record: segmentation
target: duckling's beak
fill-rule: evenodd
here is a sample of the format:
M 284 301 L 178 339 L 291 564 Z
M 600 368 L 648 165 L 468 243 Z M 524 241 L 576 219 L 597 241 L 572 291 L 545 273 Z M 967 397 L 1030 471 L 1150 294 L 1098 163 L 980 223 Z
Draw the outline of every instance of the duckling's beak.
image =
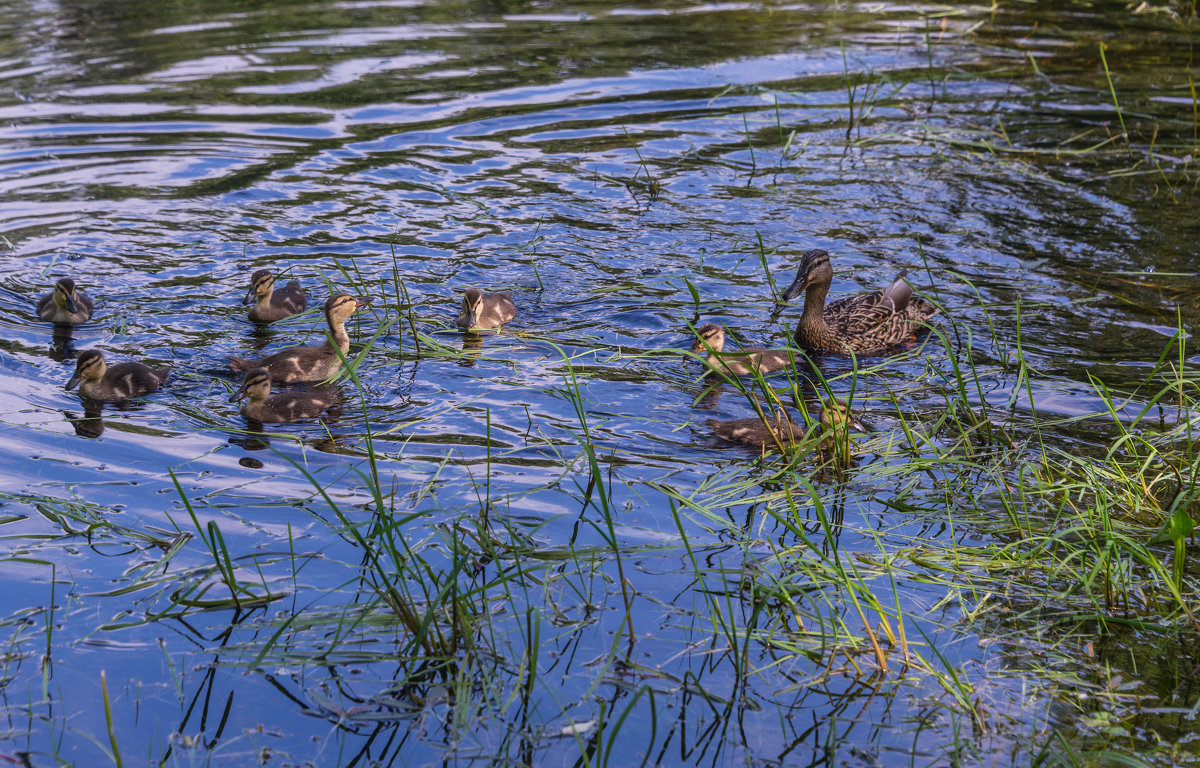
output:
M 257 293 L 255 289 L 251 288 L 246 296 L 243 300 L 244 305 L 257 303 Z
M 801 270 L 797 274 L 793 282 L 781 294 L 781 301 L 788 301 L 795 298 L 803 293 L 808 284 L 808 272 Z
M 76 313 L 78 311 L 78 307 L 72 294 L 64 294 L 65 302 L 65 306 L 68 311 L 72 313 Z
M 848 426 L 853 430 L 861 433 L 868 434 L 872 431 L 859 420 L 847 412 L 845 415 L 846 417 Z
M 469 330 L 478 327 L 477 318 L 477 308 L 468 311 L 466 329 Z
M 374 297 L 354 297 L 357 304 L 356 309 L 368 306 L 372 303 Z
M 69 390 L 73 388 L 77 385 L 81 378 L 80 372 L 76 371 L 72 376 L 64 387 L 64 389 Z
M 238 387 L 234 392 L 228 399 L 228 402 L 233 403 L 238 402 L 246 396 L 245 388 Z

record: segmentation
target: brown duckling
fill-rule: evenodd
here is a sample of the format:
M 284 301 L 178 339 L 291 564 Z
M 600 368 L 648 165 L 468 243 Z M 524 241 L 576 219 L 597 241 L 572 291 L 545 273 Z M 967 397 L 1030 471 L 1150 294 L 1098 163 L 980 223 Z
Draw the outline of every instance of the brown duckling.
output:
M 256 368 L 246 372 L 242 386 L 228 401 L 236 402 L 247 396 L 250 400 L 241 406 L 240 412 L 249 420 L 267 423 L 279 423 L 319 417 L 324 410 L 334 404 L 340 398 L 337 390 L 295 392 L 271 394 L 271 377 L 268 368 Z
M 245 372 L 257 368 L 267 368 L 272 380 L 281 383 L 324 380 L 332 377 L 340 370 L 343 356 L 348 355 L 350 340 L 344 326 L 346 320 L 359 308 L 370 304 L 371 298 L 357 298 L 342 293 L 329 298 L 325 304 L 324 312 L 331 336 L 337 347 L 332 346 L 328 339 L 320 345 L 295 347 L 278 352 L 257 361 L 236 357 L 229 359 L 232 370 Z
M 781 296 L 786 301 L 806 292 L 803 313 L 794 333 L 794 339 L 798 346 L 811 352 L 865 356 L 881 355 L 915 339 L 915 335 L 938 310 L 930 303 L 913 295 L 903 272 L 888 286 L 867 294 L 845 297 L 825 304 L 833 275 L 828 252 L 815 248 L 804 255 L 795 279 Z
M 255 272 L 251 277 L 250 290 L 242 303 L 253 304 L 248 313 L 249 319 L 255 323 L 268 324 L 302 312 L 307 308 L 306 293 L 295 278 L 281 288 L 274 290 L 275 277 L 269 270 L 263 269 Z
M 505 293 L 486 293 L 476 287 L 466 291 L 462 304 L 462 310 L 456 321 L 458 326 L 470 329 L 494 329 L 514 319 L 516 312 L 514 303 L 510 295 Z
M 78 356 L 75 372 L 66 385 L 65 389 L 71 389 L 79 382 L 79 393 L 87 398 L 110 401 L 121 400 L 153 392 L 166 381 L 170 373 L 169 369 L 154 369 L 141 363 L 129 361 L 107 367 L 103 353 L 91 348 Z
M 705 422 L 715 436 L 726 441 L 764 449 L 776 447 L 777 442 L 786 448 L 808 439 L 812 433 L 805 424 L 793 421 L 786 411 L 781 410 L 778 416 L 764 420 L 757 417 L 723 421 L 712 419 Z M 848 410 L 838 399 L 832 399 L 826 403 L 822 409 L 819 428 L 823 436 L 819 445 L 823 447 L 838 440 L 838 434 L 845 434 L 849 430 L 864 432 L 868 431 Z
M 698 338 L 690 351 L 698 355 L 707 349 L 710 353 L 705 363 L 716 372 L 737 375 L 745 375 L 757 371 L 763 374 L 784 370 L 792 365 L 792 360 L 786 351 L 752 347 L 740 348 L 736 351 L 724 352 L 725 333 L 722 327 L 716 324 L 706 324 L 696 329 Z
M 42 320 L 59 324 L 77 324 L 86 322 L 91 318 L 93 311 L 93 300 L 77 289 L 72 278 L 64 277 L 59 279 L 53 291 L 41 297 L 37 306 L 38 315 Z

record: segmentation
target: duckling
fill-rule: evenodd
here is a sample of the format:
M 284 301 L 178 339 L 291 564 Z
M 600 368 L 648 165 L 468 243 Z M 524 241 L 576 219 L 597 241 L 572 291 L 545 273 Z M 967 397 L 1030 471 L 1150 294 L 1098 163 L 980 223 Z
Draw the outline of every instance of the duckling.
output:
M 336 390 L 282 393 L 271 395 L 271 377 L 268 369 L 260 367 L 246 372 L 242 387 L 228 400 L 234 403 L 248 396 L 250 401 L 242 405 L 240 411 L 248 420 L 268 423 L 278 423 L 315 418 L 338 400 L 339 395 Z
M 339 348 L 343 356 L 348 353 L 350 340 L 344 326 L 346 320 L 359 308 L 370 304 L 371 298 L 357 298 L 342 293 L 331 297 L 326 301 L 324 311 L 327 323 L 336 348 L 327 341 L 319 345 L 295 347 L 278 352 L 258 361 L 253 361 L 238 357 L 230 357 L 230 367 L 236 371 L 246 372 L 256 368 L 267 368 L 273 381 L 283 383 L 324 380 L 336 374 L 341 368 L 341 357 L 338 353 Z
M 456 321 L 458 326 L 470 329 L 490 329 L 497 328 L 515 318 L 516 311 L 514 303 L 510 295 L 505 293 L 486 293 L 475 287 L 466 291 L 462 304 L 462 310 Z
M 745 375 L 757 371 L 763 374 L 774 372 L 788 368 L 793 362 L 785 350 L 772 350 L 756 347 L 746 347 L 724 353 L 725 333 L 722 327 L 716 324 L 705 324 L 696 330 L 698 337 L 690 351 L 698 355 L 708 348 L 709 354 L 706 363 L 713 371 L 739 375 Z
M 253 304 L 248 313 L 249 319 L 255 323 L 268 324 L 302 312 L 306 309 L 307 303 L 305 291 L 296 279 L 291 280 L 284 287 L 273 291 L 275 277 L 269 270 L 263 269 L 255 272 L 251 277 L 250 290 L 242 303 Z
M 833 274 L 828 252 L 815 248 L 804 255 L 795 279 L 782 295 L 784 302 L 806 292 L 803 313 L 794 333 L 796 345 L 811 352 L 863 356 L 882 355 L 912 340 L 926 322 L 938 312 L 937 307 L 918 297 L 914 297 L 903 272 L 887 287 L 870 293 L 841 298 L 825 305 Z
M 92 348 L 79 355 L 74 374 L 64 387 L 69 390 L 82 380 L 79 386 L 79 393 L 87 398 L 110 401 L 121 400 L 153 392 L 166 381 L 170 373 L 169 369 L 154 369 L 141 363 L 129 361 L 108 367 L 101 351 Z
M 776 418 L 764 420 L 756 417 L 724 421 L 709 419 L 705 423 L 716 437 L 726 441 L 764 449 L 776 447 L 777 442 L 786 448 L 801 442 L 810 436 L 810 430 L 803 424 L 793 421 L 786 411 L 781 411 Z M 826 403 L 822 409 L 819 428 L 823 436 L 818 446 L 823 448 L 837 440 L 837 436 L 851 429 L 864 433 L 868 431 L 838 399 L 832 399 Z
M 72 278 L 64 277 L 59 279 L 53 291 L 41 297 L 37 306 L 38 315 L 42 320 L 59 324 L 75 324 L 87 322 L 91 318 L 93 311 L 93 302 L 91 298 L 77 290 Z

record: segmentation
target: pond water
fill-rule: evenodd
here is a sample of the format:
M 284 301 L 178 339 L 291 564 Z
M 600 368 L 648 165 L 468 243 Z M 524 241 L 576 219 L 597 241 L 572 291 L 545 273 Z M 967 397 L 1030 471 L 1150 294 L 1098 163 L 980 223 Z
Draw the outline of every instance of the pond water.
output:
M 0 7 L 0 479 L 4 753 L 37 765 L 125 763 L 339 765 L 462 763 L 562 765 L 1024 765 L 1075 749 L 1195 765 L 1193 718 L 1200 694 L 1194 630 L 1161 616 L 1097 633 L 1088 609 L 1058 621 L 1063 605 L 1011 585 L 1020 576 L 948 559 L 1012 547 L 1017 539 L 958 509 L 1004 517 L 1025 461 L 1049 453 L 1103 457 L 1153 397 L 1141 384 L 1164 354 L 1185 370 L 1191 354 L 1172 345 L 1198 321 L 1195 7 L 1095 2 L 978 4 L 289 1 L 178 3 L 15 0 Z M 721 322 L 744 344 L 783 345 L 801 310 L 773 300 L 810 247 L 832 253 L 835 297 L 879 287 L 900 271 L 943 310 L 926 342 L 889 358 L 819 360 L 790 379 L 803 394 L 819 374 L 870 425 L 846 471 L 814 470 L 819 457 L 768 458 L 714 439 L 704 421 L 752 416 L 750 399 L 682 354 L 700 322 Z M 259 267 L 298 277 L 317 307 L 333 290 L 374 298 L 348 325 L 360 362 L 329 419 L 250 430 L 228 398 L 238 383 L 226 360 L 322 338 L 319 311 L 256 330 L 240 302 Z M 161 392 L 99 411 L 63 387 L 83 348 L 172 368 Z M 959 397 L 1010 434 L 1004 459 L 937 463 L 960 452 L 942 421 Z M 519 316 L 504 331 L 467 337 L 453 325 L 464 288 L 511 291 Z M 35 300 L 68 274 L 97 301 L 94 321 L 65 331 L 38 320 Z

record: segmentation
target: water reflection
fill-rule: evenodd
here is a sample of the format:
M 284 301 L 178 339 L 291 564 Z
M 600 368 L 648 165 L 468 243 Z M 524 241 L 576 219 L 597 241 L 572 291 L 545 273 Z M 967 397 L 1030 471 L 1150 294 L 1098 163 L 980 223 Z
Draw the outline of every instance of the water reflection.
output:
M 68 411 L 63 414 L 72 425 L 77 435 L 81 437 L 92 438 L 97 438 L 103 433 L 105 426 L 102 418 L 103 402 L 83 397 L 84 415 L 80 417 Z
M 69 324 L 54 324 L 53 329 L 49 357 L 56 362 L 63 363 L 74 360 L 77 354 L 74 341 L 74 326 Z

